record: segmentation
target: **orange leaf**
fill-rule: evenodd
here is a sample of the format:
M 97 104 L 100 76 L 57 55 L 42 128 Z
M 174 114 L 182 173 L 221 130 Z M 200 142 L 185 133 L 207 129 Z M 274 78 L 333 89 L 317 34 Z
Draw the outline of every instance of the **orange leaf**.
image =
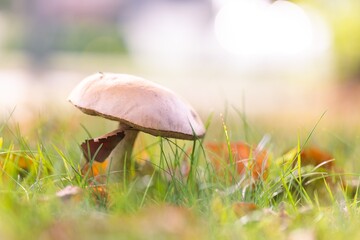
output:
M 83 176 L 87 176 L 89 178 L 94 178 L 96 181 L 101 182 L 105 182 L 106 178 L 107 168 L 108 164 L 108 160 L 103 161 L 105 162 L 99 162 L 93 161 L 91 165 L 90 162 L 86 162 L 83 167 L 82 166 L 81 172 Z
M 29 172 L 34 169 L 34 159 L 30 158 L 29 156 L 23 155 L 16 153 L 11 153 L 7 158 L 6 164 L 4 160 L 0 155 L 0 166 L 7 174 L 14 175 L 18 176 L 18 175 L 22 176 L 26 175 L 27 172 Z M 3 175 L 4 179 L 5 175 Z
M 252 147 L 245 143 L 241 142 L 233 142 L 235 143 L 230 143 L 230 147 L 233 160 L 235 164 L 236 170 L 239 175 L 242 175 L 250 172 L 253 178 L 257 179 L 261 176 L 266 178 L 267 174 L 267 170 L 269 166 L 268 154 L 266 150 L 257 150 L 256 147 Z M 229 150 L 227 144 L 223 143 L 206 143 L 206 149 L 208 149 L 211 154 L 208 156 L 214 165 L 215 168 L 218 172 L 222 168 L 224 163 L 229 165 L 230 161 Z
M 102 202 L 103 203 L 108 201 L 109 197 L 108 191 L 106 186 L 104 185 L 92 185 L 94 186 L 89 186 L 89 187 L 91 191 L 95 201 L 98 203 Z
M 232 205 L 232 207 L 234 212 L 237 217 L 241 217 L 248 214 L 249 213 L 254 211 L 258 209 L 258 207 L 255 203 L 245 202 L 237 202 Z
M 334 157 L 330 154 L 316 147 L 311 146 L 313 147 L 304 148 L 301 152 L 301 161 L 302 165 L 312 165 L 316 166 L 323 163 L 328 162 L 322 166 L 324 168 L 329 170 L 334 168 L 334 161 L 328 161 L 334 159 Z

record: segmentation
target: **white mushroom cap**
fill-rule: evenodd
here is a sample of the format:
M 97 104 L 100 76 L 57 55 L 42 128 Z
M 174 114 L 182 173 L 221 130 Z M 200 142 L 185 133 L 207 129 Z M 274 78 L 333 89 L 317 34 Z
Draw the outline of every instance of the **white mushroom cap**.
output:
M 205 133 L 205 128 L 200 118 L 190 105 L 181 100 L 175 93 L 170 90 L 159 85 L 139 77 L 124 74 L 104 73 L 96 73 L 86 78 L 76 86 L 69 96 L 69 101 L 77 107 L 87 114 L 105 117 L 105 118 L 118 121 L 131 127 L 156 136 L 170 137 L 182 139 L 194 139 L 197 137 L 202 137 Z

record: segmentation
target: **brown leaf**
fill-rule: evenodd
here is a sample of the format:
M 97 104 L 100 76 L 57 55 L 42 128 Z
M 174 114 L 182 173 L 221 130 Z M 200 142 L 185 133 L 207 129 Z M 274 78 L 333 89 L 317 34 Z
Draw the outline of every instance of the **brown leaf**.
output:
M 329 160 L 333 160 L 334 158 L 331 154 L 313 146 L 306 148 L 301 151 L 301 161 L 302 165 L 312 165 L 316 166 L 318 165 L 327 162 L 322 167 L 329 170 L 333 168 L 334 166 L 334 162 Z
M 258 209 L 258 207 L 255 203 L 247 202 L 237 202 L 232 205 L 232 207 L 234 212 L 237 217 L 241 217 L 245 215 Z
M 87 175 L 89 177 L 93 177 L 103 175 L 105 175 L 107 171 L 108 161 L 106 160 L 102 162 L 91 162 L 93 163 L 87 162 L 85 163 L 81 170 L 81 172 L 83 176 Z
M 95 161 L 91 163 L 90 162 L 86 162 L 82 168 L 81 171 L 82 176 L 87 178 L 88 179 L 90 183 L 97 183 L 103 184 L 101 183 L 106 183 L 107 177 L 107 172 L 108 160 L 103 161 L 105 162 L 97 162 Z
M 30 172 L 34 170 L 36 166 L 34 163 L 36 161 L 35 157 L 31 157 L 25 154 L 17 153 L 10 153 L 10 154 L 6 156 L 0 155 L 0 166 L 3 170 L 4 171 L 0 175 L 3 179 L 4 180 L 8 178 L 10 176 L 14 177 L 21 176 L 19 177 L 24 177 Z M 45 168 L 48 172 L 50 170 L 46 168 L 46 166 L 43 166 L 45 171 Z M 7 173 L 5 175 L 4 172 L 5 172 Z
M 105 160 L 116 146 L 125 136 L 125 134 L 123 130 L 118 129 L 114 131 L 102 136 L 98 138 L 90 139 L 86 140 L 81 144 L 81 148 L 85 157 L 87 161 L 94 160 L 98 162 L 104 162 Z
M 270 162 L 268 156 L 267 150 L 258 150 L 254 147 L 242 142 L 234 142 L 230 143 L 230 147 L 233 160 L 235 164 L 236 170 L 239 175 L 242 175 L 248 173 L 249 171 L 254 179 L 258 179 L 260 176 L 266 178 L 267 174 L 267 170 L 269 166 Z M 222 168 L 224 163 L 229 164 L 230 160 L 228 145 L 224 143 L 207 143 L 206 148 L 211 152 L 210 159 L 214 165 L 215 168 L 218 172 Z
M 108 189 L 106 185 L 91 185 L 87 188 L 91 191 L 91 195 L 96 203 L 99 204 L 107 204 L 109 200 L 109 196 Z

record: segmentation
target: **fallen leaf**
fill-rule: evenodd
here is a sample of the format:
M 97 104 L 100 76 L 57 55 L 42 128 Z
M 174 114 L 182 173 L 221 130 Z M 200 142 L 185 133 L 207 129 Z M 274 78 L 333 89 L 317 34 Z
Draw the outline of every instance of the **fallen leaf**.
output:
M 92 160 L 100 162 L 104 162 L 109 155 L 116 146 L 125 136 L 124 130 L 120 130 L 118 129 L 114 131 L 102 136 L 98 138 L 90 139 L 86 140 L 81 144 L 81 148 L 86 159 L 89 163 Z
M 237 217 L 241 217 L 250 213 L 258 209 L 258 207 L 255 203 L 247 202 L 237 202 L 232 205 L 232 208 L 234 212 Z
M 89 178 L 93 178 L 101 176 L 107 177 L 106 176 L 108 164 L 108 160 L 106 160 L 102 162 L 96 162 L 96 161 L 89 163 L 91 162 L 86 162 L 82 168 L 81 171 L 82 175 L 87 177 Z
M 23 169 L 28 171 L 34 166 L 33 161 L 34 160 L 28 157 L 20 156 L 17 157 L 13 159 L 17 159 L 17 163 L 18 167 L 22 168 Z
M 328 170 L 333 169 L 335 165 L 334 161 L 334 157 L 329 153 L 317 147 L 312 146 L 304 148 L 300 151 L 301 165 L 303 166 L 307 166 L 311 165 L 315 167 L 317 166 L 321 166 L 323 168 Z M 278 165 L 285 164 L 290 166 L 294 166 L 297 164 L 297 160 L 298 152 L 297 148 L 293 148 L 284 154 L 279 158 L 275 161 Z
M 301 161 L 302 165 L 312 165 L 317 166 L 323 163 L 322 167 L 329 170 L 329 169 L 333 169 L 334 165 L 334 161 L 330 161 L 334 159 L 334 158 L 331 154 L 320 149 L 312 146 L 313 147 L 309 147 L 302 150 L 300 155 L 301 157 Z
M 230 157 L 228 145 L 224 143 L 207 143 L 205 146 L 209 153 L 209 157 L 211 161 L 214 165 L 216 171 L 221 171 L 229 166 L 232 157 L 236 171 L 240 175 L 250 173 L 253 179 L 259 179 L 259 177 L 267 178 L 267 171 L 270 164 L 269 156 L 267 150 L 258 150 L 257 147 L 252 147 L 246 143 L 240 142 L 230 143 L 231 156 Z
M 95 202 L 99 204 L 103 204 L 108 202 L 108 191 L 106 185 L 105 185 L 107 181 L 107 177 L 106 172 L 107 174 L 108 159 L 103 162 L 92 162 L 90 165 L 90 162 L 86 162 L 81 170 L 82 175 L 83 177 L 87 177 L 89 181 L 88 180 L 89 185 L 86 189 L 90 190 L 91 197 L 95 200 Z
M 313 198 L 315 193 L 321 203 L 330 203 L 334 197 L 342 196 L 341 192 L 341 188 L 345 188 L 347 185 L 346 179 L 341 176 L 342 169 L 337 166 L 334 157 L 329 153 L 315 146 L 310 146 L 302 149 L 300 152 L 301 167 L 300 172 L 297 166 L 299 153 L 297 148 L 292 149 L 276 160 L 276 163 L 281 166 L 285 166 L 285 168 L 293 172 L 293 176 L 297 176 L 301 171 L 303 186 L 311 198 Z
M 19 176 L 24 177 L 28 173 L 34 170 L 36 166 L 34 164 L 35 159 L 27 155 L 22 154 L 18 153 L 7 153 L 3 155 L 0 155 L 0 166 L 5 174 L 2 174 L 3 178 L 3 179 L 10 175 L 11 176 L 15 177 Z
M 106 185 L 91 185 L 86 189 L 89 189 L 91 191 L 91 195 L 97 204 L 107 204 L 109 199 L 108 189 L 107 189 Z

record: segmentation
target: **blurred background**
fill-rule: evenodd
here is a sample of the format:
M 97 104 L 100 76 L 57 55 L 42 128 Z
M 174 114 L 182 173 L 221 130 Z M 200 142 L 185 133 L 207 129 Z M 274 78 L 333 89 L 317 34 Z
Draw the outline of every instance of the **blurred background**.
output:
M 72 88 L 85 77 L 97 71 L 105 71 L 134 74 L 159 83 L 172 89 L 192 104 L 205 118 L 211 113 L 221 112 L 231 106 L 251 116 L 287 122 L 291 120 L 302 122 L 308 119 L 313 123 L 327 110 L 325 121 L 341 123 L 345 121 L 355 123 L 359 121 L 360 87 L 360 0 L 302 0 L 296 1 L 242 0 L 50 0 L 0 0 L 0 116 L 5 119 L 10 117 L 24 123 L 43 114 L 66 114 L 70 111 L 77 111 L 67 101 L 67 97 Z

